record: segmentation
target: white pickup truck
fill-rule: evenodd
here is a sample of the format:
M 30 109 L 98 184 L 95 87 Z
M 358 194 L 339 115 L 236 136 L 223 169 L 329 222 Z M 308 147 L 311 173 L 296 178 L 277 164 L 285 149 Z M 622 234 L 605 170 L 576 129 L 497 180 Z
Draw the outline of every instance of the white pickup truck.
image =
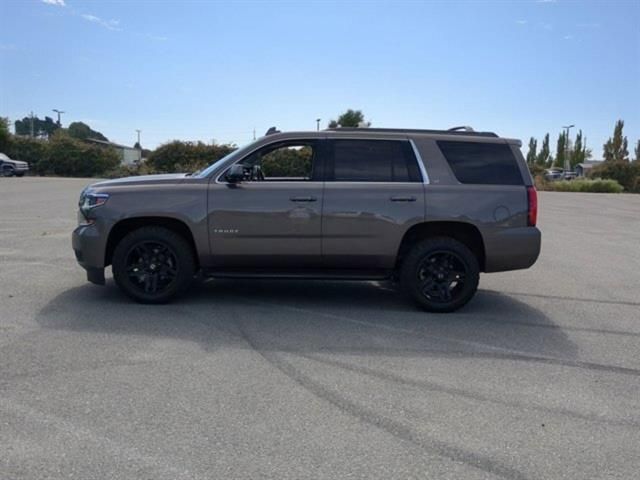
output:
M 0 175 L 7 177 L 13 176 L 22 177 L 25 173 L 29 171 L 29 166 L 27 162 L 17 160 L 13 160 L 3 153 L 0 153 Z

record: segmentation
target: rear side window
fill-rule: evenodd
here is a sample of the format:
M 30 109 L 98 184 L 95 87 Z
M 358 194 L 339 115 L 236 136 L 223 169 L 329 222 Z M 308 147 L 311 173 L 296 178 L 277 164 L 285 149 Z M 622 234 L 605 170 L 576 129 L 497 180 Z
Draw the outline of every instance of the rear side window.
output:
M 408 141 L 380 140 L 334 140 L 332 161 L 329 169 L 329 180 L 338 181 L 361 182 L 422 182 L 414 154 Z
M 438 141 L 437 143 L 458 181 L 465 184 L 492 184 L 523 185 L 523 179 L 515 157 L 509 145 L 504 144 L 450 141 Z

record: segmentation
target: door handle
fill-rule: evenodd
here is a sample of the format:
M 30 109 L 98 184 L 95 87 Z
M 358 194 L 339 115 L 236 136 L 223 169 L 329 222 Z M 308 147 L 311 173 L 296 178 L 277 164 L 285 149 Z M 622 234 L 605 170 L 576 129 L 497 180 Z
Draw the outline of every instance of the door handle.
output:
M 414 196 L 392 196 L 391 198 L 390 196 L 390 201 L 397 202 L 412 202 L 416 201 L 416 197 Z
M 310 196 L 293 196 L 295 197 L 290 197 L 290 201 L 297 202 L 314 202 L 317 200 L 316 197 Z

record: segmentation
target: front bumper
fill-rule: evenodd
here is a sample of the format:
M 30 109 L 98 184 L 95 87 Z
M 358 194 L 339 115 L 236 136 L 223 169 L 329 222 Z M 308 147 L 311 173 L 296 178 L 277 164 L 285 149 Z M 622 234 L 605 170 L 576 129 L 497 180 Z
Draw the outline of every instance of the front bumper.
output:
M 105 281 L 104 274 L 105 243 L 104 236 L 96 224 L 86 225 L 83 224 L 77 227 L 72 234 L 72 247 L 79 265 L 87 271 L 87 280 L 93 283 L 104 285 Z

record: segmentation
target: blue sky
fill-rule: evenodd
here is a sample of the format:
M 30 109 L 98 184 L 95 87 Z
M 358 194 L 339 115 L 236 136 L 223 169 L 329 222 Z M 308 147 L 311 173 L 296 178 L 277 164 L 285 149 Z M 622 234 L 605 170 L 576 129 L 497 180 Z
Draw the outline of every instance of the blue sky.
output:
M 136 129 L 142 129 L 142 145 L 151 148 L 173 139 L 245 143 L 274 125 L 283 130 L 315 129 L 315 118 L 322 118 L 322 126 L 347 108 L 362 109 L 374 127 L 444 128 L 463 124 L 524 140 L 551 131 L 553 143 L 562 125 L 572 123 L 583 130 L 597 159 L 618 118 L 626 120 L 625 131 L 632 145 L 640 138 L 640 1 L 411 1 L 272 2 L 0 0 L 0 114 L 14 120 L 34 111 L 38 116 L 51 115 L 53 107 L 67 111 L 62 122 L 85 121 L 115 142 L 134 144 Z

